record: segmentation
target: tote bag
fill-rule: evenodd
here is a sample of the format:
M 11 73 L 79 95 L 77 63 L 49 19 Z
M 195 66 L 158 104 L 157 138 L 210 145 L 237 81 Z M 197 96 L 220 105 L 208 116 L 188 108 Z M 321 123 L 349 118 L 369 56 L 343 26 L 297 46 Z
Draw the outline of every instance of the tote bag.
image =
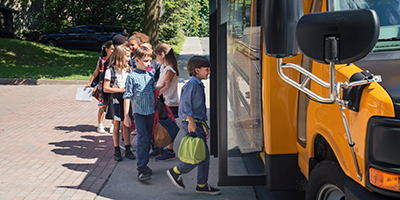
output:
M 191 132 L 186 135 L 181 141 L 178 153 L 178 156 L 181 161 L 185 163 L 192 164 L 197 164 L 206 159 L 206 152 L 205 145 L 203 140 L 197 136 L 197 133 Z

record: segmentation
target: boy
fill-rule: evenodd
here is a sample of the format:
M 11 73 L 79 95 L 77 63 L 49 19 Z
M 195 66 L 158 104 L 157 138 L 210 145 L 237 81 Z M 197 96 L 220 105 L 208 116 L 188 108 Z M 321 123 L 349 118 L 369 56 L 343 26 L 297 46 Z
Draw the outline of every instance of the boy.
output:
M 152 171 L 147 165 L 149 161 L 149 153 L 152 133 L 155 108 L 154 89 L 155 91 L 155 82 L 151 74 L 145 70 L 150 66 L 152 58 L 152 53 L 147 47 L 138 47 L 135 51 L 135 60 L 137 65 L 133 72 L 129 74 L 126 80 L 125 91 L 123 96 L 124 100 L 124 124 L 129 127 L 131 123 L 129 112 L 129 105 L 132 105 L 133 116 L 136 124 L 137 134 L 137 145 L 136 150 L 138 161 L 137 160 L 138 179 L 141 181 L 151 179 Z M 160 89 L 160 95 L 168 88 L 170 84 L 167 84 L 164 88 Z
M 187 67 L 187 71 L 192 78 L 182 87 L 181 97 L 179 103 L 179 118 L 183 119 L 182 125 L 182 129 L 187 132 L 197 132 L 200 138 L 204 141 L 206 148 L 206 159 L 195 165 L 182 162 L 178 165 L 169 169 L 166 173 L 175 186 L 183 190 L 185 189 L 182 179 L 182 174 L 188 173 L 197 166 L 198 168 L 196 193 L 215 195 L 221 194 L 220 190 L 212 187 L 207 184 L 209 171 L 209 161 L 210 157 L 207 142 L 209 135 L 208 127 L 206 123 L 207 119 L 205 100 L 204 86 L 201 80 L 206 80 L 210 72 L 210 63 L 208 59 L 202 56 L 193 56 L 188 60 Z

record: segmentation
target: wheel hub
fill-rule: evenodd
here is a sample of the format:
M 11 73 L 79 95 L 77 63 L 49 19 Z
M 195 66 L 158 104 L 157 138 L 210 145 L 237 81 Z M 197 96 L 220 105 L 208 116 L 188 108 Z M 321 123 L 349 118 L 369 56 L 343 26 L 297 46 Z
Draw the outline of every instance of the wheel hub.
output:
M 345 195 L 343 191 L 338 187 L 335 185 L 331 184 L 327 184 L 323 186 L 322 186 L 320 190 L 318 191 L 317 200 L 344 200 Z

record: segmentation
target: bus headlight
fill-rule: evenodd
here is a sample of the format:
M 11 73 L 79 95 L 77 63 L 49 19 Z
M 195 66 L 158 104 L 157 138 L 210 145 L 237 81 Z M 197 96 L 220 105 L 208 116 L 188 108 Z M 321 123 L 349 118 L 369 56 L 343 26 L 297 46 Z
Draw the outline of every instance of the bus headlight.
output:
M 371 167 L 370 169 L 369 167 L 369 180 L 371 184 L 375 186 L 380 188 L 397 192 L 400 192 L 400 174 L 398 174 L 387 172 Z

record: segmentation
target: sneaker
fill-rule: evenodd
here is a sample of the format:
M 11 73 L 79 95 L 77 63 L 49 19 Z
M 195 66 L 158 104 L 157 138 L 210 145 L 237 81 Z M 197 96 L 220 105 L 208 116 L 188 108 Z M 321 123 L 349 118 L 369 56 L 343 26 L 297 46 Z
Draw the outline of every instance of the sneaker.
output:
M 105 129 L 103 125 L 99 125 L 97 129 L 97 132 L 102 134 L 106 133 Z
M 154 157 L 158 157 L 156 156 L 160 155 L 161 149 L 158 147 L 156 147 L 149 155 L 149 157 L 153 158 Z
M 125 157 L 129 159 L 134 160 L 136 158 L 134 154 L 133 155 L 132 151 L 125 151 Z
M 133 135 L 137 135 L 137 130 L 136 129 L 132 131 L 131 134 Z
M 153 175 L 152 170 L 152 169 L 146 166 L 146 171 L 149 175 Z
M 160 156 L 158 156 L 154 159 L 157 161 L 167 161 L 172 160 L 176 158 L 175 156 L 175 152 L 173 151 L 171 151 L 167 149 L 167 150 L 162 151 Z
M 148 173 L 148 169 L 143 169 L 145 170 L 140 170 L 138 173 L 138 180 L 142 181 L 151 179 L 151 175 Z
M 205 185 L 207 186 L 202 187 L 196 186 L 196 193 L 202 194 L 217 195 L 221 194 L 221 193 L 220 189 L 215 188 L 207 184 Z
M 174 168 L 170 168 L 170 169 L 166 171 L 167 174 L 170 179 L 176 187 L 180 189 L 185 190 L 185 185 L 183 184 L 182 175 L 180 174 L 176 174 L 173 169 Z
M 122 156 L 120 151 L 116 151 L 114 154 L 114 160 L 119 161 L 117 162 L 122 161 Z

